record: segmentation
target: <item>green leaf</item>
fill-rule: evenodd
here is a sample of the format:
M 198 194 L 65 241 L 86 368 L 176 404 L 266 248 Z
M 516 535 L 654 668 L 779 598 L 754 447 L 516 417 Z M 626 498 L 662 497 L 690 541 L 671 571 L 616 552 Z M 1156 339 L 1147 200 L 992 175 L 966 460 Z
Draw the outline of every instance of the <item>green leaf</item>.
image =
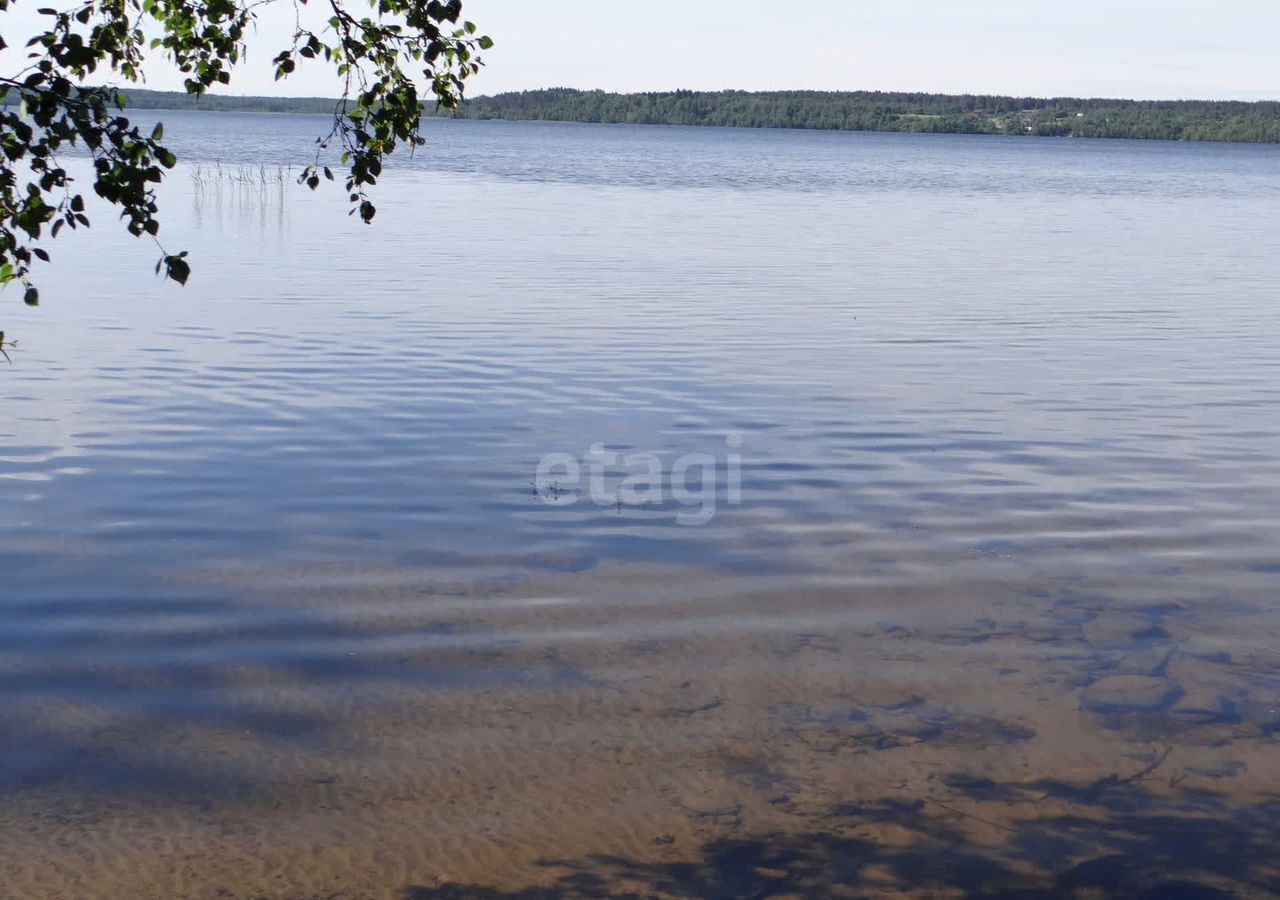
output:
M 165 268 L 167 277 L 185 286 L 190 274 L 190 266 L 183 257 L 185 254 L 180 255 L 169 255 L 164 258 Z

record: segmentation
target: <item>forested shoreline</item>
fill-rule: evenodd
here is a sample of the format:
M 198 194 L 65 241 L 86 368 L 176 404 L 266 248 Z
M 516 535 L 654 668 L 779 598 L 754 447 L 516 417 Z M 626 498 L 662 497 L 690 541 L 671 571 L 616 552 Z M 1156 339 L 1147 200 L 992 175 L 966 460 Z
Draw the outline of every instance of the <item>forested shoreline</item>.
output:
M 306 114 L 331 114 L 338 108 L 340 101 L 332 98 L 299 97 L 236 96 L 207 93 L 198 96 L 179 91 L 175 92 L 125 88 L 120 91 L 127 99 L 127 109 L 201 110 L 205 111 Z
M 560 88 L 480 96 L 465 101 L 457 118 L 621 124 L 653 124 L 833 130 L 951 133 L 1274 143 L 1280 142 L 1280 101 L 1150 101 L 881 92 L 746 91 L 613 93 Z M 127 94 L 130 108 L 313 114 L 331 114 L 340 102 L 330 98 L 249 97 L 207 94 L 198 98 L 184 93 L 128 89 Z
M 725 91 L 717 92 L 676 91 L 622 94 L 568 89 L 553 89 L 482 96 L 466 101 L 459 115 L 475 119 L 544 120 L 603 123 L 658 124 L 872 131 L 920 132 L 1280 143 L 1280 101 L 1147 101 L 1069 98 L 1047 98 L 913 93 L 792 91 L 766 92 Z

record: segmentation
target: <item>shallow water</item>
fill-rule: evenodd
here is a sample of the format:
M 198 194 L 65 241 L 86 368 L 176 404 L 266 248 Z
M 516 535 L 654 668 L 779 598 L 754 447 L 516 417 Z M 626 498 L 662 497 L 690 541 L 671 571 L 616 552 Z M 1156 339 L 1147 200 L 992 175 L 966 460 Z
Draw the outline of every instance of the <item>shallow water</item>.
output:
M 276 166 L 308 162 L 321 118 L 168 113 L 165 128 L 186 164 L 165 189 L 165 247 L 191 249 L 194 277 L 182 291 L 151 277 L 156 250 L 113 231 L 109 215 L 58 245 L 37 312 L 12 301 L 0 324 L 19 345 L 0 366 L 0 729 L 0 859 L 13 897 L 729 896 L 1081 892 L 1277 892 L 1280 541 L 1280 265 L 1274 254 L 1280 151 L 1273 147 L 458 122 L 431 123 L 427 150 L 387 171 L 372 228 L 351 221 L 338 188 L 313 194 L 274 178 Z M 655 484 L 627 479 L 653 464 Z

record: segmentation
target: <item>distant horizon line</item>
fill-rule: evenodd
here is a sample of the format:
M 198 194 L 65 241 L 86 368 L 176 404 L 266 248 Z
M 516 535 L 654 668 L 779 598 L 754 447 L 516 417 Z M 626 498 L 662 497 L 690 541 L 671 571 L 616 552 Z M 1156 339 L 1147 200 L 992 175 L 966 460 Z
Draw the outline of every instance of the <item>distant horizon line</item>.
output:
M 799 94 L 843 95 L 907 95 L 941 97 L 973 97 L 1032 100 L 1063 100 L 1138 103 L 1220 103 L 1263 104 L 1280 102 L 1280 94 L 1250 99 L 1188 96 L 1132 97 L 1060 93 L 1056 94 L 1008 93 L 977 91 L 893 90 L 874 88 L 827 89 L 823 88 L 772 88 L 768 89 L 720 88 L 716 89 L 684 88 L 629 90 L 610 90 L 602 88 L 579 88 L 561 85 L 530 88 L 517 88 L 468 95 L 464 100 L 516 94 L 555 92 L 597 93 L 621 96 L 694 94 L 737 94 L 760 95 Z M 339 102 L 342 98 L 336 96 L 238 93 L 211 90 L 207 96 L 228 99 L 250 99 L 291 101 L 326 101 Z M 196 99 L 185 91 L 122 86 L 118 88 L 122 93 L 170 94 Z

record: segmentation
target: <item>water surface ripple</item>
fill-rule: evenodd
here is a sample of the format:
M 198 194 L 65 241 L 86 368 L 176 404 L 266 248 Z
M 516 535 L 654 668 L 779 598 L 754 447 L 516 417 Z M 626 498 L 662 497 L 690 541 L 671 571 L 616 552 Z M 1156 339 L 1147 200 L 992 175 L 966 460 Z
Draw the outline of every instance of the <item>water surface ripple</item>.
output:
M 387 171 L 373 228 L 351 221 L 338 191 L 309 194 L 274 173 L 309 159 L 318 118 L 164 113 L 184 165 L 164 190 L 165 246 L 191 248 L 195 276 L 184 291 L 150 278 L 154 250 L 102 226 L 58 244 L 39 311 L 4 315 L 13 364 L 0 366 L 0 792 L 0 856 L 14 897 L 200 897 L 719 896 L 918 894 L 1205 890 L 1263 896 L 1275 891 L 1280 670 L 1275 599 L 1280 573 L 1280 266 L 1274 252 L 1280 152 L 1271 147 L 434 121 L 427 151 Z M 538 479 L 548 453 L 586 461 L 610 453 L 595 503 L 589 481 Z M 662 473 L 648 503 L 624 502 L 625 454 L 651 453 Z M 669 482 L 690 458 L 701 464 L 683 502 Z

